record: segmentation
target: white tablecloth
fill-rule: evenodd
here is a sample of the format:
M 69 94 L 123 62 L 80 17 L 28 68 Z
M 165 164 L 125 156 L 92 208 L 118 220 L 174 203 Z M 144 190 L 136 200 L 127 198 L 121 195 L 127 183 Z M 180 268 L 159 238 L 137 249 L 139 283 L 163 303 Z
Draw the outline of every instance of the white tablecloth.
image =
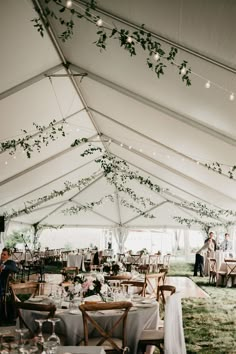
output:
M 83 271 L 85 271 L 84 260 L 84 256 L 79 254 L 69 254 L 67 260 L 67 266 L 70 267 L 77 267 Z
M 158 327 L 159 315 L 159 305 L 157 302 L 153 304 L 144 304 L 140 307 L 136 308 L 135 311 L 131 310 L 128 315 L 127 322 L 127 345 L 130 349 L 130 353 L 134 354 L 137 353 L 138 344 L 141 333 L 145 329 L 155 329 Z M 56 324 L 56 330 L 59 334 L 63 334 L 66 338 L 66 345 L 72 346 L 77 345 L 80 343 L 83 337 L 83 326 L 82 315 L 80 310 L 78 314 L 73 314 L 69 313 L 69 310 L 58 310 L 55 316 L 62 320 Z M 99 323 L 107 329 L 112 327 L 113 321 L 121 314 L 114 313 L 105 314 L 97 312 L 94 316 Z M 43 317 L 42 313 L 38 312 L 23 311 L 24 319 L 33 331 L 36 327 L 37 329 L 34 319 Z M 114 331 L 114 336 L 121 337 L 121 328 L 117 327 Z

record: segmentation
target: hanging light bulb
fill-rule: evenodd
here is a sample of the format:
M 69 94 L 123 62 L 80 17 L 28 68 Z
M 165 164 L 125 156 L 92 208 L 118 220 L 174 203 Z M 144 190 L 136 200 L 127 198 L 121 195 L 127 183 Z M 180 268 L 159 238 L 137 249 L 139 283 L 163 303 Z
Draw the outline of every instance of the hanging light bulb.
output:
M 182 75 L 185 75 L 186 73 L 186 67 L 182 67 L 181 72 Z
M 123 144 L 121 142 L 120 146 L 123 147 Z
M 156 154 L 156 152 L 153 152 L 153 156 L 157 155 Z
M 159 53 L 155 53 L 153 57 L 154 59 L 154 60 L 158 61 L 160 58 L 160 57 Z
M 5 161 L 5 165 L 8 165 L 8 161 Z
M 140 147 L 139 151 L 142 152 L 142 149 Z
M 67 0 L 66 5 L 67 8 L 71 8 L 73 4 L 72 0 Z
M 96 23 L 97 26 L 100 27 L 104 24 L 103 23 L 102 19 L 98 19 Z
M 128 43 L 132 43 L 133 41 L 132 37 L 128 36 L 130 37 L 127 37 L 127 41 Z
M 129 149 L 132 149 L 132 146 L 129 146 Z
M 207 81 L 205 84 L 205 88 L 209 89 L 211 85 L 210 81 Z
M 234 93 L 232 92 L 229 97 L 230 101 L 234 101 L 235 97 Z

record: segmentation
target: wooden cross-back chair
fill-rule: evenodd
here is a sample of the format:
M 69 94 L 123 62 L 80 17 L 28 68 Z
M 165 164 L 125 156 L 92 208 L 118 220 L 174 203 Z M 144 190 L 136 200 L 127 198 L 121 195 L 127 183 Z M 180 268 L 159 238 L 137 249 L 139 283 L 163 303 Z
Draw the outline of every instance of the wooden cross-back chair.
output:
M 160 285 L 157 290 L 157 300 L 158 302 L 162 301 L 162 302 L 165 307 L 166 301 L 167 296 L 169 296 L 176 292 L 176 287 L 171 285 Z
M 140 281 L 124 280 L 126 281 L 122 281 L 120 285 L 122 286 L 123 285 L 125 286 L 127 293 L 128 291 L 129 286 L 131 286 L 137 288 L 137 294 L 143 296 L 145 295 L 145 291 L 146 285 L 145 281 Z
M 216 259 L 214 258 L 208 258 L 209 266 L 209 283 L 216 283 L 217 271 L 217 266 Z
M 36 311 L 40 313 L 40 316 L 37 318 L 42 318 L 42 317 L 46 319 L 54 317 L 56 310 L 56 306 L 53 304 L 41 304 L 37 303 L 21 302 L 17 302 L 15 303 L 17 315 L 19 322 L 20 328 L 25 328 L 29 330 L 30 336 L 30 337 L 34 337 L 37 333 L 37 332 L 36 328 L 35 331 L 32 326 L 28 323 L 27 322 L 24 317 L 24 311 L 29 311 L 31 314 Z
M 125 274 L 123 275 L 118 275 L 104 276 L 105 281 L 107 281 L 110 286 L 118 286 L 116 287 L 120 286 L 121 282 L 127 280 L 131 279 L 131 274 Z
M 115 302 L 111 303 L 86 303 L 79 306 L 82 313 L 83 318 L 84 334 L 84 346 L 102 346 L 107 353 L 122 353 L 124 348 L 126 347 L 127 337 L 126 328 L 127 316 L 129 311 L 133 304 L 129 302 Z M 108 311 L 110 310 L 121 310 L 110 324 L 109 328 L 103 328 L 101 324 L 92 315 L 93 312 L 100 311 Z M 121 338 L 114 337 L 114 331 L 119 326 L 121 326 Z M 91 333 L 95 333 L 93 332 L 97 331 L 97 337 L 91 339 Z
M 148 296 L 150 297 L 157 297 L 157 291 L 158 287 L 162 284 L 164 284 L 165 276 L 165 272 L 161 272 L 159 273 L 153 273 L 145 274 L 145 290 L 144 295 L 146 296 L 148 292 Z
M 36 282 L 26 282 L 24 283 L 10 283 L 10 288 L 15 302 L 19 302 L 21 301 L 17 295 L 22 294 L 29 294 L 33 297 L 37 295 L 39 295 L 40 285 L 40 283 Z

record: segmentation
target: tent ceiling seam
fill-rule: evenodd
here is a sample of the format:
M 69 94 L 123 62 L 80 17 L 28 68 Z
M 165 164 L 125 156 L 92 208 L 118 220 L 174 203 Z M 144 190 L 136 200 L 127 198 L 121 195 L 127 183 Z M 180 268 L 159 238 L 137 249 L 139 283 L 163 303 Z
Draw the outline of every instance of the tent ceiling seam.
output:
M 225 141 L 225 142 L 234 146 L 236 145 L 236 139 L 220 131 L 209 125 L 201 123 L 193 119 L 192 117 L 184 115 L 162 105 L 136 93 L 131 91 L 126 88 L 97 75 L 91 72 L 87 71 L 89 78 L 106 86 L 111 88 L 120 93 L 154 109 L 168 115 L 172 118 L 176 119 L 185 124 L 198 129 L 209 135 L 221 140 Z M 71 64 L 71 67 L 76 71 L 85 70 L 78 66 Z

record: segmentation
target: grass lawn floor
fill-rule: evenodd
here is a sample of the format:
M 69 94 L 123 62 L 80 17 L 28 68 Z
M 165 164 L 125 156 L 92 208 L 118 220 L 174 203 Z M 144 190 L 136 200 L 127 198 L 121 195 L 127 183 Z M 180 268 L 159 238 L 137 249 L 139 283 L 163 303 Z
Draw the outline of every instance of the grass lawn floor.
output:
M 208 298 L 188 298 L 182 299 L 183 321 L 184 330 L 187 352 L 189 354 L 199 353 L 210 354 L 231 354 L 236 353 L 236 288 L 224 288 L 209 284 L 208 277 L 193 277 L 193 264 L 176 263 L 171 264 L 169 276 L 185 276 L 189 277 L 208 294 L 211 296 Z M 158 353 L 157 349 L 154 353 Z

